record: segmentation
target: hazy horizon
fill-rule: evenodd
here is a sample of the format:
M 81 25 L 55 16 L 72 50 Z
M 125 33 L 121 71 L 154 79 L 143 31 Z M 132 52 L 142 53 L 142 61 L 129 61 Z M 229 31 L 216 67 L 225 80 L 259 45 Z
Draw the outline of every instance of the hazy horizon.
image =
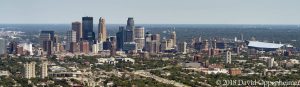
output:
M 41 0 L 2 0 L 0 3 L 0 24 L 69 24 L 74 21 L 81 21 L 81 17 L 88 16 L 94 17 L 94 23 L 97 24 L 100 17 L 105 17 L 107 24 L 125 24 L 128 17 L 134 17 L 136 24 L 300 24 L 299 0 L 253 0 L 249 1 L 235 0 L 226 0 L 222 1 L 218 0 L 190 0 L 186 1 L 182 0 L 153 0 L 149 1 L 141 0 L 109 0 L 111 1 L 103 0 L 91 0 L 87 1 L 79 0 L 47 0 L 49 1 Z

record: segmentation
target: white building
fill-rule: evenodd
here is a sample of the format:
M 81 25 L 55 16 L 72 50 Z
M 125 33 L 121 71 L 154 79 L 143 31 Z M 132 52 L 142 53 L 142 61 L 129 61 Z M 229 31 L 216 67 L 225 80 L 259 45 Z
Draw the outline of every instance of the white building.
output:
M 24 47 L 23 48 L 24 51 L 28 51 L 29 53 L 29 55 L 33 55 L 33 50 L 32 43 L 22 43 L 18 46 Z
M 98 58 L 97 61 L 98 59 L 98 63 L 95 64 L 102 64 L 106 63 L 111 64 L 115 64 L 122 61 L 126 62 L 130 62 L 134 64 L 135 62 L 135 60 L 131 58 Z
M 37 63 L 33 62 L 28 63 L 28 62 L 24 64 L 25 72 L 25 78 L 31 79 L 29 78 L 35 78 L 36 77 L 35 70 L 35 64 Z
M 10 74 L 10 72 L 8 71 L 0 71 L 0 76 L 9 76 Z
M 228 70 L 226 69 L 215 68 L 211 69 L 204 68 L 200 70 L 206 74 L 217 74 L 221 73 L 228 74 Z
M 98 43 L 96 43 L 92 45 L 92 50 L 93 54 L 98 54 L 99 50 L 99 46 Z
M 290 62 L 293 64 L 299 64 L 299 60 L 295 59 L 289 59 L 289 63 Z
M 98 51 L 102 51 L 103 49 L 103 42 L 101 40 L 98 44 Z
M 58 66 L 52 66 L 49 68 L 50 72 L 64 72 L 68 70 L 64 67 Z
M 225 61 L 227 64 L 231 64 L 231 52 L 230 51 L 226 51 L 226 57 Z
M 48 76 L 48 62 L 47 61 L 43 61 L 41 64 L 41 78 L 49 77 Z

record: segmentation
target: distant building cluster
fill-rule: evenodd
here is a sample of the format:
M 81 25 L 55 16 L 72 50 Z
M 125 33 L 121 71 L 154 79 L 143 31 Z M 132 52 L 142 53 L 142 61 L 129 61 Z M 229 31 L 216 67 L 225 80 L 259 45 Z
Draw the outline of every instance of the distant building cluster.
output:
M 98 32 L 95 32 L 93 23 L 94 17 L 82 17 L 82 22 L 76 21 L 71 23 L 71 29 L 66 32 L 65 38 L 61 38 L 64 36 L 59 36 L 55 31 L 51 30 L 44 30 L 39 33 L 38 43 L 22 42 L 16 41 L 12 41 L 8 42 L 4 39 L 0 39 L 0 40 L 4 40 L 0 44 L 2 49 L 0 51 L 1 54 L 7 54 L 5 53 L 12 54 L 18 56 L 24 55 L 31 56 L 52 56 L 58 54 L 68 53 L 81 55 L 79 54 L 88 55 L 96 55 L 117 56 L 121 56 L 117 54 L 123 52 L 127 54 L 135 55 L 139 55 L 146 54 L 155 55 L 162 52 L 170 53 L 174 53 L 178 52 L 186 54 L 188 50 L 187 49 L 188 43 L 184 42 L 177 43 L 176 32 L 174 31 L 169 34 L 169 39 L 161 39 L 160 34 L 152 34 L 149 32 L 145 32 L 145 27 L 141 26 L 135 26 L 134 18 L 130 17 L 128 18 L 126 26 L 120 26 L 118 32 L 113 36 L 108 36 L 107 32 L 105 19 L 103 17 L 99 17 Z M 7 50 L 4 48 L 8 48 Z

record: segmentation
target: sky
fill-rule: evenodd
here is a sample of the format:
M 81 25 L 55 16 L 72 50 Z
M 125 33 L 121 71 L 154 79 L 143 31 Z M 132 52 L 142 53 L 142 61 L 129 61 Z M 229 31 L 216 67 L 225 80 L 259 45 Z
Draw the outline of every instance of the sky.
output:
M 94 23 L 98 23 L 98 19 L 103 16 L 106 20 L 106 23 L 111 24 L 125 24 L 128 17 L 134 17 L 135 23 L 140 24 L 300 24 L 300 0 L 0 0 L 0 24 L 69 24 L 74 21 L 81 21 L 81 17 L 86 16 L 90 16 L 94 17 Z

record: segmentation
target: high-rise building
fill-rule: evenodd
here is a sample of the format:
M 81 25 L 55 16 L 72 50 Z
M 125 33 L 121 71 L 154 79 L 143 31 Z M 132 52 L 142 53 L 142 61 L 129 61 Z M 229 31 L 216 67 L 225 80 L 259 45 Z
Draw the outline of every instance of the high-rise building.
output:
M 170 49 L 174 47 L 174 43 L 173 39 L 168 39 L 167 42 L 167 49 Z
M 147 32 L 145 36 L 145 45 L 144 50 L 147 51 L 151 54 L 158 53 L 160 50 L 160 38 L 159 34 L 153 34 L 153 35 L 148 32 Z
M 111 47 L 110 51 L 112 52 L 110 52 L 111 56 L 115 56 L 116 54 L 116 44 L 117 40 L 116 36 L 112 36 L 110 37 L 109 38 L 111 43 Z
M 89 42 L 85 40 L 83 41 L 81 41 L 80 44 L 80 52 L 87 54 L 90 52 L 89 47 Z
M 148 32 L 145 34 L 145 42 L 149 42 L 152 41 L 152 34 Z
M 123 52 L 124 51 L 127 53 L 136 53 L 137 51 L 137 44 L 134 42 L 124 42 Z
M 150 52 L 148 53 L 153 53 L 150 51 L 153 51 L 152 46 L 152 42 L 153 42 L 151 38 L 152 33 L 151 35 L 148 31 L 145 35 L 145 43 L 144 50 Z
M 132 30 L 134 30 L 134 25 L 135 27 L 134 22 L 134 21 L 133 17 L 129 17 L 127 21 L 127 24 L 126 29 L 134 31 Z
M 152 36 L 151 34 L 151 39 L 159 42 L 160 40 L 160 34 L 153 34 Z
M 103 42 L 103 50 L 110 50 L 112 48 L 112 44 L 111 41 L 107 40 L 108 41 Z
M 211 41 L 213 42 L 211 43 L 212 47 L 212 48 L 216 49 L 214 48 L 217 48 L 217 40 L 216 39 Z
M 55 36 L 55 32 L 53 31 L 41 31 L 40 36 L 40 40 L 41 42 L 50 40 L 54 42 L 55 43 L 56 43 L 55 40 L 56 42 Z
M 163 52 L 168 49 L 168 45 L 167 40 L 162 40 L 160 47 L 161 52 Z
M 60 40 L 59 41 L 59 36 L 56 34 L 55 33 L 54 40 L 52 40 L 54 44 L 58 44 Z
M 120 25 L 119 30 L 116 34 L 117 40 L 117 50 L 122 50 L 123 49 L 123 45 L 125 41 L 124 42 L 125 38 L 125 33 L 126 35 L 125 31 L 125 27 L 121 26 Z
M 82 37 L 82 31 L 83 33 L 82 29 L 82 25 L 81 22 L 72 22 L 72 30 L 75 31 L 76 31 L 76 42 L 79 42 Z
M 6 40 L 2 38 L 0 38 L 0 55 L 5 54 L 6 54 Z
M 70 48 L 69 52 L 74 53 L 79 52 L 79 47 L 77 42 L 71 42 L 70 44 Z
M 202 49 L 205 50 L 209 50 L 209 44 L 208 40 L 206 40 L 201 44 L 203 45 Z
M 95 39 L 95 34 L 93 30 L 93 17 L 82 17 L 82 29 L 83 33 L 82 31 L 83 36 L 83 40 L 88 40 L 91 45 L 94 41 Z
M 227 50 L 226 53 L 226 57 L 225 61 L 227 64 L 231 64 L 231 60 L 232 62 L 231 57 L 231 51 Z
M 123 48 L 123 44 L 126 42 L 133 42 L 133 38 L 132 35 L 134 35 L 132 31 L 125 29 L 125 27 L 121 26 L 120 25 L 119 30 L 116 34 L 117 42 L 117 50 L 122 50 Z
M 137 49 L 140 51 L 144 48 L 145 44 L 145 38 L 144 31 L 144 27 L 142 27 L 138 26 L 140 27 L 135 27 L 134 32 L 135 37 L 135 41 L 137 44 Z
M 101 51 L 103 50 L 103 42 L 101 40 L 98 44 L 98 50 Z
M 54 52 L 54 47 L 55 45 L 54 44 L 58 42 L 57 36 L 56 36 L 54 31 L 41 31 L 40 36 L 40 43 L 41 43 L 43 47 L 43 51 L 46 51 L 47 55 L 52 55 Z
M 71 42 L 76 42 L 77 41 L 76 38 L 76 34 L 77 36 L 76 31 L 72 30 L 68 31 L 67 32 L 67 37 L 66 46 L 66 50 L 70 50 L 70 46 Z
M 171 38 L 173 42 L 172 44 L 172 47 L 175 47 L 177 42 L 176 41 L 176 32 L 174 30 L 171 34 L 170 40 Z
M 25 72 L 25 78 L 30 79 L 31 78 L 35 78 L 36 77 L 35 70 L 35 64 L 37 63 L 33 62 L 28 63 L 28 62 L 24 64 Z
M 135 37 L 134 32 L 135 24 L 134 26 L 134 21 L 133 17 L 129 17 L 127 21 L 127 27 L 126 25 L 127 34 L 128 32 L 126 39 L 127 37 L 127 41 L 125 42 L 132 42 L 136 39 L 134 39 Z
M 194 49 L 198 50 L 196 51 L 201 51 L 203 48 L 203 43 L 201 42 L 195 42 L 194 45 Z
M 151 36 L 151 40 L 155 42 L 154 51 L 156 53 L 160 52 L 160 34 L 155 34 Z
M 18 43 L 15 41 L 11 41 L 9 44 L 9 46 L 8 53 L 11 54 L 16 54 L 17 52 Z
M 179 43 L 178 49 L 180 53 L 186 54 L 187 53 L 187 49 L 186 46 L 187 48 L 187 43 L 185 42 L 181 42 L 183 43 Z
M 18 46 L 23 47 L 23 50 L 27 53 L 29 54 L 27 55 L 33 55 L 33 50 L 32 43 L 23 43 Z
M 48 76 L 48 62 L 46 61 L 42 61 L 41 64 L 41 78 L 49 77 Z
M 147 41 L 149 42 L 144 42 L 146 43 L 144 49 L 146 51 L 150 53 L 151 54 L 157 53 L 155 51 L 156 42 L 154 41 Z
M 98 30 L 98 41 L 104 41 L 102 42 L 106 41 L 107 35 L 106 25 L 105 20 L 103 17 L 100 17 L 99 21 Z
M 47 41 L 43 41 L 43 52 L 44 50 L 47 54 L 48 55 L 52 55 L 54 52 L 54 46 L 53 41 L 49 40 Z
M 130 30 L 126 30 L 125 33 L 126 36 L 124 37 L 126 37 L 124 41 L 127 42 L 134 42 L 134 32 Z
M 17 48 L 15 55 L 24 55 L 24 50 L 22 46 L 18 45 Z
M 97 43 L 92 45 L 92 50 L 93 54 L 97 54 L 99 50 L 98 51 L 98 47 L 99 47 Z
M 216 44 L 216 48 L 221 49 L 226 49 L 227 48 L 227 44 L 224 42 L 217 42 Z

